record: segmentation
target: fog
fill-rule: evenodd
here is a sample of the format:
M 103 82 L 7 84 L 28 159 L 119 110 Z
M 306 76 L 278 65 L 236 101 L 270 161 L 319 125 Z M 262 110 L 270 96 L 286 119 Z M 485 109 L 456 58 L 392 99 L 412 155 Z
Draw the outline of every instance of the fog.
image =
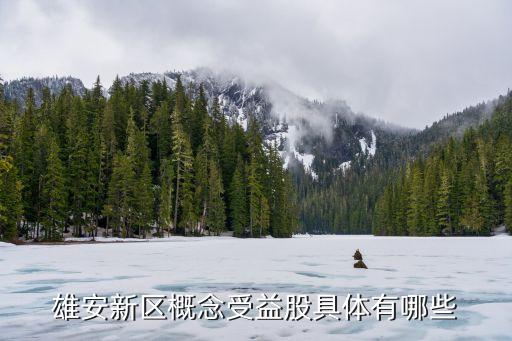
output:
M 404 126 L 420 128 L 447 114 L 506 92 L 512 82 L 512 45 L 508 43 L 512 29 L 512 2 L 508 1 L 314 1 L 233 1 L 16 1 L 0 0 L 0 75 L 7 80 L 23 76 L 71 75 L 82 79 L 89 86 L 99 74 L 106 85 L 117 75 L 147 71 L 185 70 L 204 66 L 219 71 L 228 71 L 255 82 L 276 83 L 301 96 L 317 100 L 342 99 L 355 111 Z

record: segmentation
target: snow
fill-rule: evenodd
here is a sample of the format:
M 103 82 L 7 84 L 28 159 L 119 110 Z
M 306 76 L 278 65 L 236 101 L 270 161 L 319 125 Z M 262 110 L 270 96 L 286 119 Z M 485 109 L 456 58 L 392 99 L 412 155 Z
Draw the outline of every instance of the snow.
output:
M 244 130 L 245 131 L 247 131 L 248 125 L 248 121 L 246 116 L 244 116 L 243 108 L 238 108 L 238 112 L 237 121 Z
M 404 340 L 509 339 L 511 334 L 512 284 L 512 250 L 510 237 L 434 238 L 351 236 L 301 236 L 289 239 L 238 239 L 227 237 L 209 237 L 195 238 L 173 237 L 158 242 L 130 243 L 16 246 L 0 242 L 0 328 L 3 339 L 110 339 L 245 340 L 277 340 L 287 336 L 289 340 L 347 340 L 400 339 Z M 342 298 L 349 293 L 372 297 L 384 293 L 397 296 L 403 295 L 448 293 L 457 297 L 456 321 L 408 321 L 398 313 L 396 321 L 376 321 L 374 316 L 363 318 L 363 322 L 325 319 L 320 321 L 228 321 L 184 320 L 142 321 L 139 312 L 136 321 L 57 321 L 52 318 L 52 299 L 60 293 L 73 293 L 80 297 L 93 295 L 110 296 L 118 292 L 123 295 L 157 294 L 170 296 L 174 292 L 193 294 L 200 298 L 211 292 L 226 300 L 229 295 L 247 293 L 259 298 L 261 293 L 298 294 L 334 294 Z M 368 270 L 353 269 L 351 256 L 357 247 L 362 251 Z
M 504 236 L 504 237 L 508 236 L 507 227 L 505 225 L 501 225 L 501 226 L 496 227 L 493 231 L 494 236 Z
M 286 149 L 280 153 L 282 158 L 284 162 L 284 168 L 287 168 L 291 155 L 296 159 L 303 165 L 305 172 L 310 174 L 314 180 L 318 180 L 318 176 L 312 169 L 312 164 L 314 160 L 315 156 L 313 154 L 297 152 L 296 147 L 296 143 L 300 140 L 301 134 L 299 127 L 295 125 L 289 124 L 287 131 L 280 131 L 276 136 L 277 138 L 282 139 L 286 141 Z
M 371 130 L 371 135 L 372 139 L 370 143 L 370 145 L 368 145 L 365 138 L 363 138 L 359 139 L 360 146 L 363 153 L 366 153 L 368 150 L 368 154 L 371 156 L 374 156 L 376 152 L 377 140 L 376 136 L 373 130 Z
M 306 153 L 300 153 L 296 151 L 294 151 L 294 155 L 296 159 L 297 159 L 303 164 L 306 171 L 310 171 L 311 169 L 312 163 L 314 159 L 314 155 Z
M 346 161 L 340 164 L 338 168 L 343 173 L 345 173 L 349 168 L 350 170 L 351 165 L 351 161 L 349 160 L 350 161 Z
M 311 175 L 313 180 L 318 180 L 318 176 L 317 173 L 311 170 L 310 171 Z
M 310 173 L 313 179 L 317 181 L 318 177 L 317 175 L 312 169 L 312 164 L 314 160 L 315 156 L 311 154 L 305 153 L 300 153 L 295 150 L 293 150 L 294 157 L 300 162 L 303 164 L 305 172 Z

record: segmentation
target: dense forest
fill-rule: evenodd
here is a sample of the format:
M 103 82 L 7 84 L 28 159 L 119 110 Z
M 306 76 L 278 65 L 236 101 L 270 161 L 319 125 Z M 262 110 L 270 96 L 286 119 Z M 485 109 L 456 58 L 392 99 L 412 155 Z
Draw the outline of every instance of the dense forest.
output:
M 332 147 L 326 147 L 326 152 L 315 150 L 314 170 L 317 174 L 317 180 L 299 170 L 293 173 L 299 197 L 299 219 L 304 229 L 313 233 L 367 234 L 373 231 L 377 202 L 383 193 L 385 188 L 398 177 L 401 171 L 410 160 L 425 159 L 441 145 L 450 140 L 459 140 L 467 129 L 478 127 L 491 117 L 494 107 L 504 107 L 510 96 L 501 96 L 494 100 L 468 107 L 458 112 L 447 115 L 440 120 L 420 131 L 402 130 L 391 127 L 382 122 L 372 122 L 369 118 L 358 117 L 354 120 L 340 118 L 334 130 L 334 140 L 330 142 L 317 143 L 316 146 L 329 143 L 336 146 L 343 146 L 342 155 L 351 155 L 346 168 L 336 168 L 328 158 L 332 153 Z M 361 131 L 372 129 L 377 136 L 376 153 L 371 155 L 358 147 Z
M 373 233 L 377 235 L 416 235 L 420 236 L 431 235 L 489 235 L 493 228 L 501 225 L 512 226 L 512 95 L 510 94 L 500 101 L 490 118 L 477 128 L 471 127 L 467 129 L 461 138 L 449 137 L 447 141 L 438 145 L 425 157 L 421 154 L 396 172 L 376 204 L 373 226 Z
M 170 90 L 165 81 L 124 84 L 117 78 L 105 97 L 98 77 L 93 89 L 82 95 L 74 94 L 70 86 L 55 96 L 48 89 L 43 89 L 41 105 L 36 106 L 33 89 L 28 91 L 23 105 L 5 99 L 0 87 L 0 237 L 5 240 L 15 240 L 20 237 L 39 240 L 61 240 L 66 233 L 76 236 L 106 236 L 133 237 L 162 236 L 173 234 L 188 235 L 218 234 L 230 230 L 237 237 L 261 237 L 269 234 L 276 237 L 289 237 L 297 228 L 298 206 L 291 175 L 285 170 L 275 143 L 264 143 L 257 119 L 249 119 L 246 132 L 237 122 L 228 122 L 215 101 L 208 103 L 201 85 L 192 84 L 185 89 L 179 77 L 174 90 Z

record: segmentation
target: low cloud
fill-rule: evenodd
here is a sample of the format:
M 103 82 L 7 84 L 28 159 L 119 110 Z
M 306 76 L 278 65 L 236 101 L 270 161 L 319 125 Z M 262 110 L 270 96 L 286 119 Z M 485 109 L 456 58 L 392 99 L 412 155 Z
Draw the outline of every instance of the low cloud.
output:
M 507 91 L 512 81 L 512 46 L 507 43 L 512 29 L 512 3 L 508 1 L 323 1 L 210 1 L 16 1 L 0 0 L 0 74 L 6 79 L 29 75 L 72 75 L 82 78 L 85 84 L 91 84 L 99 73 L 107 84 L 118 74 L 123 75 L 130 72 L 180 70 L 204 66 L 219 70 L 227 70 L 258 82 L 269 81 L 276 82 L 300 95 L 321 100 L 332 98 L 344 99 L 355 110 L 399 124 L 419 128 L 449 113 Z

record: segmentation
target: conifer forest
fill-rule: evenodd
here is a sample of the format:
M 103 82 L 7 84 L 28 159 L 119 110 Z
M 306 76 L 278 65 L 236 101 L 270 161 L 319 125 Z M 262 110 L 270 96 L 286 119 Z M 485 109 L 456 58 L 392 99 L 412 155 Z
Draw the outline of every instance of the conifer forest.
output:
M 238 237 L 290 237 L 297 229 L 297 200 L 290 173 L 285 169 L 275 144 L 264 145 L 258 121 L 250 118 L 246 131 L 238 123 L 228 122 L 219 110 L 217 101 L 208 106 L 201 84 L 194 84 L 185 89 L 179 78 L 173 91 L 162 81 L 144 82 L 138 87 L 130 83 L 123 85 L 117 77 L 106 96 L 99 77 L 93 87 L 82 96 L 75 94 L 69 85 L 56 96 L 47 88 L 43 89 L 41 104 L 36 106 L 33 89 L 28 89 L 24 103 L 6 100 L 0 88 L 1 175 L 0 180 L 0 236 L 7 241 L 20 237 L 44 241 L 60 241 L 66 232 L 77 237 L 87 236 L 96 237 L 101 226 L 102 236 L 139 237 L 181 235 L 219 235 L 228 230 Z

